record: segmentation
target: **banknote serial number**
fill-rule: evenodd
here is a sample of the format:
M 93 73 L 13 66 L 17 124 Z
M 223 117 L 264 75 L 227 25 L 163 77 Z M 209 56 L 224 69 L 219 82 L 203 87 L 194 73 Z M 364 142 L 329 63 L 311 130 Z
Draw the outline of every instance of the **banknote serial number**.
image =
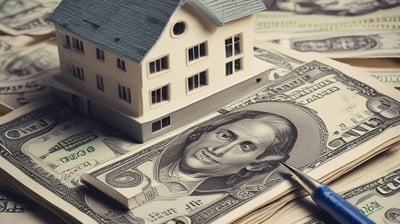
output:
M 170 208 L 160 212 L 152 212 L 148 214 L 148 216 L 147 220 L 151 222 L 155 222 L 161 219 L 163 219 L 167 217 L 173 216 L 178 214 L 178 210 L 174 208 Z
M 367 216 L 368 216 L 381 209 L 382 208 L 384 208 L 377 202 L 379 201 L 373 200 L 375 201 L 370 201 L 362 205 L 362 207 L 360 207 L 358 206 L 361 212 Z
M 73 153 L 71 153 L 68 155 L 61 158 L 60 157 L 60 161 L 63 163 L 67 163 L 76 160 L 81 157 L 83 157 L 91 153 L 95 152 L 95 147 L 91 146 L 90 146 L 85 149 L 83 149 Z

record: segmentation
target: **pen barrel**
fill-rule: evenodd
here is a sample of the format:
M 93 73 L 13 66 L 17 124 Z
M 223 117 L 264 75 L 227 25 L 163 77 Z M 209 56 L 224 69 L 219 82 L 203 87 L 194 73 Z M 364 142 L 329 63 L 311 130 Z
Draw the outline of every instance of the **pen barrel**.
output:
M 323 209 L 339 222 L 339 223 L 344 224 L 371 224 L 375 223 L 364 214 L 356 207 L 354 206 L 342 197 L 334 192 L 328 187 L 326 185 L 322 185 L 316 189 L 312 197 L 315 202 Z

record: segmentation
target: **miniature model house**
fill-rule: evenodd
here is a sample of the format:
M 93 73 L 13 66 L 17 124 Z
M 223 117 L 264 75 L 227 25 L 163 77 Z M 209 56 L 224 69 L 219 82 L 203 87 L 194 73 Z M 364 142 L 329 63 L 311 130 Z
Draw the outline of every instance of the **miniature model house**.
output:
M 96 117 L 126 133 L 135 140 L 142 142 L 187 123 L 228 103 L 243 93 L 248 86 L 244 85 L 245 81 L 255 77 L 252 71 L 253 63 L 253 23 L 252 14 L 264 10 L 263 0 L 63 0 L 48 19 L 55 24 L 60 57 L 61 75 L 57 81 L 71 89 L 67 91 L 59 89 L 58 96 L 79 107 L 89 115 Z

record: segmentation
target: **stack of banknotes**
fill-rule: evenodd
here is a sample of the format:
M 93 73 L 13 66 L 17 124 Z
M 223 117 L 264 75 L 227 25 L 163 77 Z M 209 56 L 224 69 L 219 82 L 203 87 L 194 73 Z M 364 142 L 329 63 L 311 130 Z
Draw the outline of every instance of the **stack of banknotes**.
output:
M 118 132 L 93 119 L 83 116 L 52 96 L 48 80 L 58 74 L 59 62 L 53 27 L 45 20 L 60 0 L 23 0 L 19 1 L 4 1 L 0 6 L 0 110 L 0 223 L 256 223 L 332 223 L 332 219 L 317 208 L 306 194 L 293 183 L 287 180 L 286 170 L 279 165 L 279 161 L 284 161 L 301 169 L 322 182 L 327 183 L 377 223 L 399 223 L 400 211 L 400 68 L 399 2 L 391 1 L 351 0 L 327 1 L 289 0 L 263 1 L 269 9 L 254 16 L 256 37 L 254 51 L 255 70 L 265 85 L 259 89 L 249 90 L 248 94 L 218 110 L 162 137 L 140 144 L 133 142 Z M 386 67 L 371 65 L 351 66 L 342 62 L 368 60 L 384 60 Z M 232 150 L 216 153 L 216 148 L 230 144 Z M 239 144 L 233 143 L 238 138 L 247 138 Z M 269 147 L 260 149 L 262 143 Z
M 270 9 L 256 15 L 255 28 L 258 39 L 279 44 L 287 48 L 302 52 L 318 52 L 332 58 L 350 58 L 352 57 L 363 58 L 391 57 L 398 58 L 400 51 L 400 23 L 399 2 L 387 0 L 378 1 L 374 0 L 333 0 L 321 1 L 299 0 L 263 0 Z

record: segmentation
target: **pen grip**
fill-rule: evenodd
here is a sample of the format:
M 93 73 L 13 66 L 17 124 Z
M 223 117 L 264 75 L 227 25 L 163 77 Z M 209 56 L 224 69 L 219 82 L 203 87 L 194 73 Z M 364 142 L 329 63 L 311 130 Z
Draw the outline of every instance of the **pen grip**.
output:
M 316 189 L 312 197 L 315 202 L 323 209 L 327 212 L 341 224 L 373 224 L 374 222 L 361 212 L 358 208 L 354 206 L 342 197 L 334 192 L 328 187 L 326 185 L 322 185 Z

